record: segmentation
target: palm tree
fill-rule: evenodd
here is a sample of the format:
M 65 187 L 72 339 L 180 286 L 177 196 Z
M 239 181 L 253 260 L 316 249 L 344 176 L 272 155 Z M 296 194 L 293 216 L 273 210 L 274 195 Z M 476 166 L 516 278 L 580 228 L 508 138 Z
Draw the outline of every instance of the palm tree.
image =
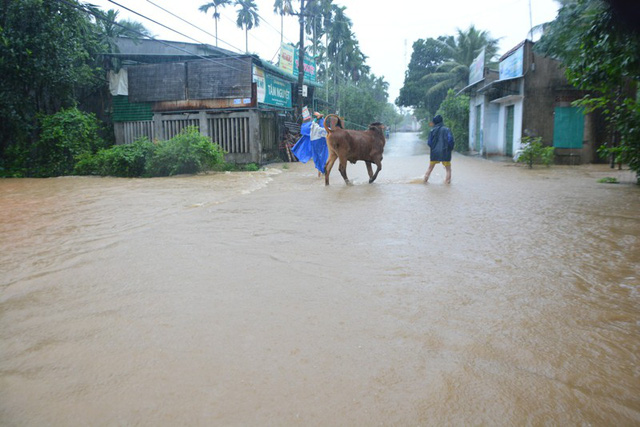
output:
M 214 12 L 213 16 L 215 25 L 216 48 L 218 45 L 218 40 L 217 23 L 221 15 L 218 12 L 218 7 L 223 7 L 227 5 L 231 4 L 231 0 L 214 0 L 199 7 L 199 10 L 205 13 L 212 7 L 214 8 Z
M 245 28 L 246 46 L 246 53 L 248 53 L 248 30 L 253 28 L 255 26 L 259 26 L 259 21 L 258 8 L 254 0 L 236 0 L 236 5 L 241 7 L 237 11 L 238 14 L 236 23 L 239 28 Z
M 431 86 L 427 92 L 427 95 L 443 92 L 451 88 L 456 89 L 461 89 L 467 84 L 469 76 L 469 67 L 473 61 L 484 48 L 485 50 L 485 64 L 489 62 L 496 56 L 497 52 L 499 39 L 492 39 L 487 31 L 479 31 L 472 24 L 467 31 L 457 30 L 457 36 L 438 37 L 437 42 L 442 50 L 449 59 L 443 63 L 437 68 L 435 73 L 428 74 L 423 77 L 423 81 Z
M 103 46 L 107 53 L 119 53 L 117 41 L 119 37 L 126 37 L 132 39 L 136 44 L 140 38 L 150 38 L 154 36 L 141 22 L 126 19 L 124 20 L 118 20 L 118 11 L 111 9 L 105 12 L 97 8 L 89 8 L 96 17 L 97 39 L 99 44 Z M 105 60 L 104 66 L 108 68 L 120 69 L 120 61 L 112 57 Z
M 322 27 L 324 17 L 326 20 L 327 13 L 330 13 L 330 9 L 332 0 L 316 1 L 313 0 L 308 2 L 305 8 L 306 23 L 305 28 L 306 34 L 311 36 L 313 52 L 313 55 L 316 56 L 320 49 L 320 40 L 325 31 Z
M 280 30 L 281 38 L 281 46 L 283 43 L 283 19 L 285 14 L 291 14 L 293 11 L 292 0 L 276 0 L 274 3 L 274 13 L 281 15 L 281 32 Z
M 96 21 L 98 29 L 98 34 L 99 42 L 106 46 L 108 52 L 114 53 L 119 51 L 118 50 L 116 41 L 118 37 L 127 37 L 136 40 L 145 37 L 153 37 L 152 33 L 140 22 L 131 20 L 118 20 L 119 11 L 111 9 L 106 12 L 96 8 L 93 12 L 99 17 Z

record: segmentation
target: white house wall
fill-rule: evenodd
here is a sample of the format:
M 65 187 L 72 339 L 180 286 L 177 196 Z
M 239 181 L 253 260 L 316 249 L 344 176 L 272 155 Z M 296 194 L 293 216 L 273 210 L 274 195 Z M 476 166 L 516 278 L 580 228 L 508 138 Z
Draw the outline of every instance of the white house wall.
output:
M 504 130 L 500 136 L 499 131 L 500 127 L 499 120 L 501 109 L 499 104 L 490 103 L 484 95 L 477 95 L 470 98 L 469 142 L 469 149 L 475 152 L 476 144 L 476 110 L 480 105 L 482 141 L 480 154 L 499 154 L 504 151 L 504 143 L 502 138 L 504 138 Z M 521 114 L 520 116 L 520 129 L 522 126 Z M 513 115 L 517 114 L 516 110 Z
M 481 114 L 484 115 L 484 107 L 483 105 L 485 96 L 481 95 L 477 95 L 470 98 L 470 108 L 469 131 L 469 151 L 475 151 L 476 147 L 476 110 L 478 105 L 482 106 L 481 110 Z M 484 117 L 481 117 L 481 123 L 484 123 Z M 483 143 L 484 146 L 484 140 Z
M 498 105 L 487 102 L 485 117 L 485 148 L 487 153 L 494 153 L 499 152 L 500 145 L 499 132 L 499 124 L 500 106 Z
M 506 143 L 507 145 L 506 132 L 507 107 L 514 105 L 514 125 L 513 150 L 514 152 L 520 148 L 521 143 L 523 110 L 523 101 L 522 99 L 512 103 L 499 104 L 497 142 L 497 146 L 491 151 L 487 151 L 487 154 L 494 155 L 506 155 Z

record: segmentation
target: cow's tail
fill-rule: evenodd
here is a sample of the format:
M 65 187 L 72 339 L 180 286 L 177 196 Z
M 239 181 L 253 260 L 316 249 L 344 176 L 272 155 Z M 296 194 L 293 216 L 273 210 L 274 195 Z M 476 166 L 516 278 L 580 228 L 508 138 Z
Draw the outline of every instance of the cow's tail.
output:
M 330 117 L 335 117 L 337 120 L 334 127 L 338 127 L 343 128 L 342 122 L 339 116 L 335 114 L 330 114 L 325 117 L 323 125 L 324 125 L 324 129 L 326 130 L 327 134 L 330 134 L 332 131 L 328 124 L 330 120 Z

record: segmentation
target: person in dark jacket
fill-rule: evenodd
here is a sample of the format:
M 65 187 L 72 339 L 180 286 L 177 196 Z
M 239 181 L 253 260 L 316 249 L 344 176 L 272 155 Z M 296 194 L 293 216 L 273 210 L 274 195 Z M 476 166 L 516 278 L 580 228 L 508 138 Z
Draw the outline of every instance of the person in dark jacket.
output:
M 442 116 L 437 115 L 432 119 L 433 128 L 430 132 L 428 139 L 428 144 L 430 148 L 430 165 L 424 177 L 424 182 L 427 183 L 432 172 L 436 164 L 442 163 L 446 170 L 446 174 L 445 183 L 450 184 L 451 182 L 451 160 L 454 143 L 454 139 L 450 129 L 444 126 Z

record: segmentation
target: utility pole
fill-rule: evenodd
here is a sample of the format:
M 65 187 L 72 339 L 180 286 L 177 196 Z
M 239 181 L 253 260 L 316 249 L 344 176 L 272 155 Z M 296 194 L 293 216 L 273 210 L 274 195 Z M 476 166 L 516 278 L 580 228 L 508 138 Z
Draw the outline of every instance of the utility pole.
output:
M 304 7 L 304 0 L 301 0 L 300 13 L 299 17 L 300 25 L 299 59 L 298 68 L 298 96 L 297 109 L 296 113 L 301 119 L 302 115 L 303 101 L 302 90 L 304 79 L 304 54 L 305 56 L 304 41 L 305 32 L 304 23 L 304 16 L 305 12 Z

